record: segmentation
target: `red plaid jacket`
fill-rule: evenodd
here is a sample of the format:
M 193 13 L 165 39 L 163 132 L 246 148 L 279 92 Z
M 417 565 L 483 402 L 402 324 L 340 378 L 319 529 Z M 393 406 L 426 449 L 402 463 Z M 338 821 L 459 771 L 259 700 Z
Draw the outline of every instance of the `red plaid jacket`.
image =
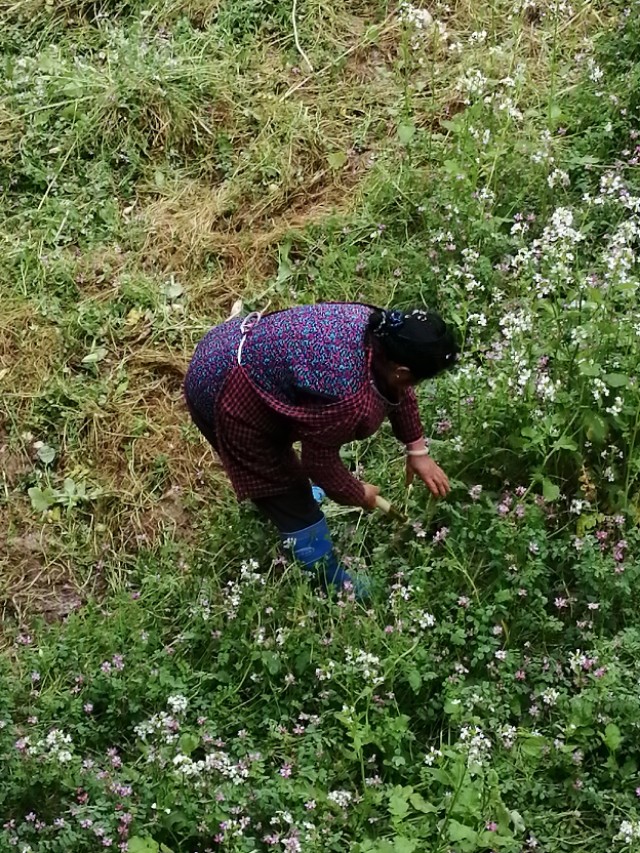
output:
M 412 390 L 407 391 L 400 404 L 395 407 L 384 399 L 375 387 L 370 369 L 355 391 L 333 402 L 290 403 L 275 397 L 251 379 L 247 369 L 233 359 L 220 382 L 206 369 L 213 363 L 218 380 L 221 375 L 215 358 L 198 358 L 197 351 L 185 381 L 185 394 L 193 420 L 216 450 L 239 499 L 267 497 L 283 493 L 310 480 L 321 486 L 331 498 L 340 503 L 360 505 L 365 494 L 362 483 L 347 470 L 340 458 L 340 448 L 346 443 L 372 436 L 388 416 L 395 436 L 404 443 L 414 442 L 423 435 L 415 394 Z M 229 345 L 239 340 L 239 334 L 229 327 Z M 291 445 L 300 441 L 301 452 L 299 457 Z M 212 383 L 218 385 L 215 395 L 207 393 Z M 370 352 L 367 347 L 367 364 L 370 364 Z

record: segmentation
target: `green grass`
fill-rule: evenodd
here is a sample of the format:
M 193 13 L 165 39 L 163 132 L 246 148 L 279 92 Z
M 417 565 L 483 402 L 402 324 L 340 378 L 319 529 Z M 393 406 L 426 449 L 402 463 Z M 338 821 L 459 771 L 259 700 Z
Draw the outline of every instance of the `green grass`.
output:
M 128 842 L 130 851 L 285 850 L 408 853 L 638 849 L 638 511 L 640 401 L 637 384 L 640 97 L 638 2 L 435 3 L 428 8 L 435 22 L 420 33 L 386 2 L 297 3 L 295 24 L 312 72 L 295 46 L 291 6 L 278 1 L 0 2 L 0 472 L 0 599 L 4 602 L 0 750 L 10 780 L 0 795 L 0 850 L 93 851 Z M 369 571 L 378 587 L 372 610 L 317 598 L 293 568 L 280 564 L 274 535 L 246 505 L 238 508 L 221 469 L 185 415 L 180 380 L 197 340 L 240 299 L 247 310 L 324 299 L 435 306 L 457 326 L 465 347 L 462 368 L 420 390 L 421 407 L 435 456 L 453 481 L 451 500 L 435 505 L 421 489 L 403 487 L 401 455 L 388 430 L 344 453 L 415 521 L 414 537 L 399 537 L 381 518 L 331 506 L 326 511 L 345 561 Z M 254 559 L 262 576 L 241 578 L 241 567 Z

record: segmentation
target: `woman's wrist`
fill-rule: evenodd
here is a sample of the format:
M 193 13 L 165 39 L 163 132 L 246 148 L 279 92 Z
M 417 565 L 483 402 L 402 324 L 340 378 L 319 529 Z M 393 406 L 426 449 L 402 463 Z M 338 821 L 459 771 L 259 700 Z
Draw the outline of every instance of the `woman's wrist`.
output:
M 423 437 L 406 445 L 406 453 L 408 457 L 423 456 L 429 456 L 429 451 L 425 440 Z

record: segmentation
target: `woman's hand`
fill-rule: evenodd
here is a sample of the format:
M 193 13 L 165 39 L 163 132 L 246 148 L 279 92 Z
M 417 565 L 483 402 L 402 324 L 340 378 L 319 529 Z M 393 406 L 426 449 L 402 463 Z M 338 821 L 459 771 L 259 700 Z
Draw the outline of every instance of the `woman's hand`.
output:
M 450 485 L 447 477 L 444 472 L 430 456 L 407 456 L 406 472 L 408 485 L 412 483 L 415 475 L 419 477 L 429 489 L 434 497 L 444 497 L 450 492 Z
M 362 503 L 362 507 L 369 510 L 374 510 L 376 507 L 376 498 L 380 492 L 379 488 L 369 483 L 363 483 L 364 495 Z

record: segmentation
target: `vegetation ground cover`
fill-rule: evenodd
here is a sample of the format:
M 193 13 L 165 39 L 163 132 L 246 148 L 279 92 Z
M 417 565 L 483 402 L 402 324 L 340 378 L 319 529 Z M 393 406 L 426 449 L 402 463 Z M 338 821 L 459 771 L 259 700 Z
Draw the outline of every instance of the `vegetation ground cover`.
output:
M 2 72 L 0 83 L 0 469 L 0 595 L 2 602 L 0 851 L 352 851 L 358 853 L 640 850 L 638 535 L 640 452 L 638 261 L 640 194 L 640 7 L 637 1 L 502 0 L 394 5 L 374 0 L 287 3 L 277 0 L 117 2 L 9 0 L 0 1 Z M 248 507 L 238 507 L 215 461 L 183 413 L 180 375 L 199 336 L 240 302 L 246 310 L 322 299 L 433 305 L 456 324 L 465 347 L 461 368 L 422 389 L 420 400 L 434 455 L 453 481 L 452 498 L 436 504 L 420 488 L 403 489 L 401 454 L 388 431 L 344 453 L 414 521 L 408 535 L 376 516 L 329 505 L 327 513 L 346 564 L 367 569 L 378 587 L 369 611 L 346 596 L 321 599 L 278 553 L 273 535 Z

